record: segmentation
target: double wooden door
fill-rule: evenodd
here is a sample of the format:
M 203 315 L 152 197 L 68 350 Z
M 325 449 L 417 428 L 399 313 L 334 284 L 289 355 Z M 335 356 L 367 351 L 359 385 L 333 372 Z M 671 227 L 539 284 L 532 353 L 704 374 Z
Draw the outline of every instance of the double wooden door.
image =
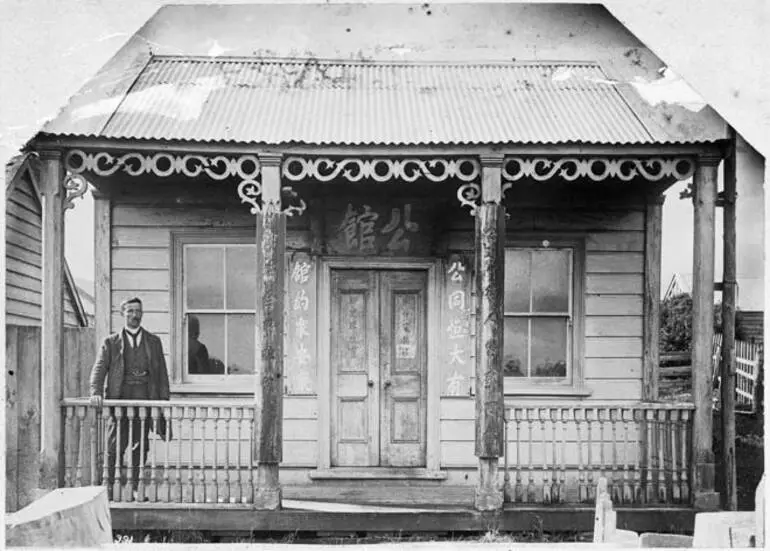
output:
M 426 299 L 427 272 L 415 270 L 346 270 L 332 270 L 331 322 L 331 465 L 338 467 L 424 467 L 426 452 L 426 386 L 427 382 Z

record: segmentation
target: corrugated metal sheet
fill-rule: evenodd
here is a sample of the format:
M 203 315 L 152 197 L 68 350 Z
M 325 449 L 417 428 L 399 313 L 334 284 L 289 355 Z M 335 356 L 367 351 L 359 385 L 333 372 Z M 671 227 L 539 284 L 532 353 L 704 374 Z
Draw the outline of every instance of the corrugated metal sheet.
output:
M 654 138 L 599 67 L 590 63 L 510 63 L 410 64 L 230 58 L 154 57 L 121 101 L 109 104 L 113 113 L 98 136 L 108 138 L 153 139 L 196 141 L 221 141 L 270 144 L 293 143 L 340 145 L 384 144 L 389 145 L 496 143 L 548 144 L 572 142 L 614 144 L 653 144 Z

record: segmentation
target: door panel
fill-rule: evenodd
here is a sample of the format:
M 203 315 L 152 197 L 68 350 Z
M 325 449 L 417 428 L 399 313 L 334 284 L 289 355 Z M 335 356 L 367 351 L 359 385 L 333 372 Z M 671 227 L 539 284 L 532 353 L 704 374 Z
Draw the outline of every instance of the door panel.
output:
M 427 277 L 425 272 L 401 272 L 392 271 L 380 273 L 380 362 L 382 374 L 381 461 L 382 466 L 403 467 L 424 467 L 426 446 L 427 362 L 426 331 L 426 287 Z
M 332 271 L 331 346 L 332 429 L 331 466 L 363 467 L 380 466 L 403 467 L 425 467 L 427 392 L 426 299 L 427 274 L 423 271 L 367 270 L 341 270 Z
M 371 389 L 376 388 L 379 359 L 377 316 L 376 273 L 368 271 L 339 270 L 332 273 L 331 351 L 332 399 L 331 416 L 332 428 L 331 466 L 374 466 L 379 464 L 379 395 Z

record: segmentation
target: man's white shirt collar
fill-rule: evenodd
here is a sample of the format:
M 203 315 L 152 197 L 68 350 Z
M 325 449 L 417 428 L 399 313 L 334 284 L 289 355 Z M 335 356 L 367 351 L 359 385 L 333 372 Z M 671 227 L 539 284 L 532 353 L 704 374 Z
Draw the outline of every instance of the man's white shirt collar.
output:
M 142 340 L 142 328 L 141 326 L 135 330 L 129 328 L 124 326 L 124 331 L 133 335 L 136 336 L 136 345 L 139 346 Z M 129 343 L 133 345 L 133 339 L 128 339 Z

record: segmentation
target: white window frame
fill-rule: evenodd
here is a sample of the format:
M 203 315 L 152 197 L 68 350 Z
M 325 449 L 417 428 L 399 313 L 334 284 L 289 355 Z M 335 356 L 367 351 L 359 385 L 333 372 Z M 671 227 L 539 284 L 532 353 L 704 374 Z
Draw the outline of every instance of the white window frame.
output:
M 172 318 L 172 336 L 170 360 L 172 391 L 180 392 L 245 393 L 253 393 L 255 374 L 229 375 L 225 374 L 199 375 L 191 375 L 187 373 L 187 314 L 256 314 L 256 303 L 252 309 L 186 309 L 186 291 L 184 283 L 185 259 L 185 249 L 189 247 L 243 247 L 251 249 L 251 254 L 256 255 L 255 231 L 225 231 L 207 230 L 205 231 L 184 231 L 172 232 L 171 238 L 172 258 L 172 288 L 170 310 Z M 225 320 L 225 337 L 227 333 Z M 227 362 L 226 356 L 222 361 Z
M 505 249 L 543 250 L 566 249 L 571 251 L 569 302 L 569 322 L 567 334 L 567 352 L 566 357 L 567 369 L 566 378 L 546 378 L 505 376 L 504 381 L 504 395 L 568 395 L 583 396 L 591 394 L 585 387 L 584 376 L 584 317 L 585 265 L 585 239 L 581 236 L 555 236 L 551 234 L 509 236 L 506 240 Z M 504 318 L 518 317 L 530 320 L 547 317 L 549 313 L 524 314 L 504 312 Z M 507 273 L 503 281 L 509 280 Z M 559 312 L 560 318 L 565 313 Z

